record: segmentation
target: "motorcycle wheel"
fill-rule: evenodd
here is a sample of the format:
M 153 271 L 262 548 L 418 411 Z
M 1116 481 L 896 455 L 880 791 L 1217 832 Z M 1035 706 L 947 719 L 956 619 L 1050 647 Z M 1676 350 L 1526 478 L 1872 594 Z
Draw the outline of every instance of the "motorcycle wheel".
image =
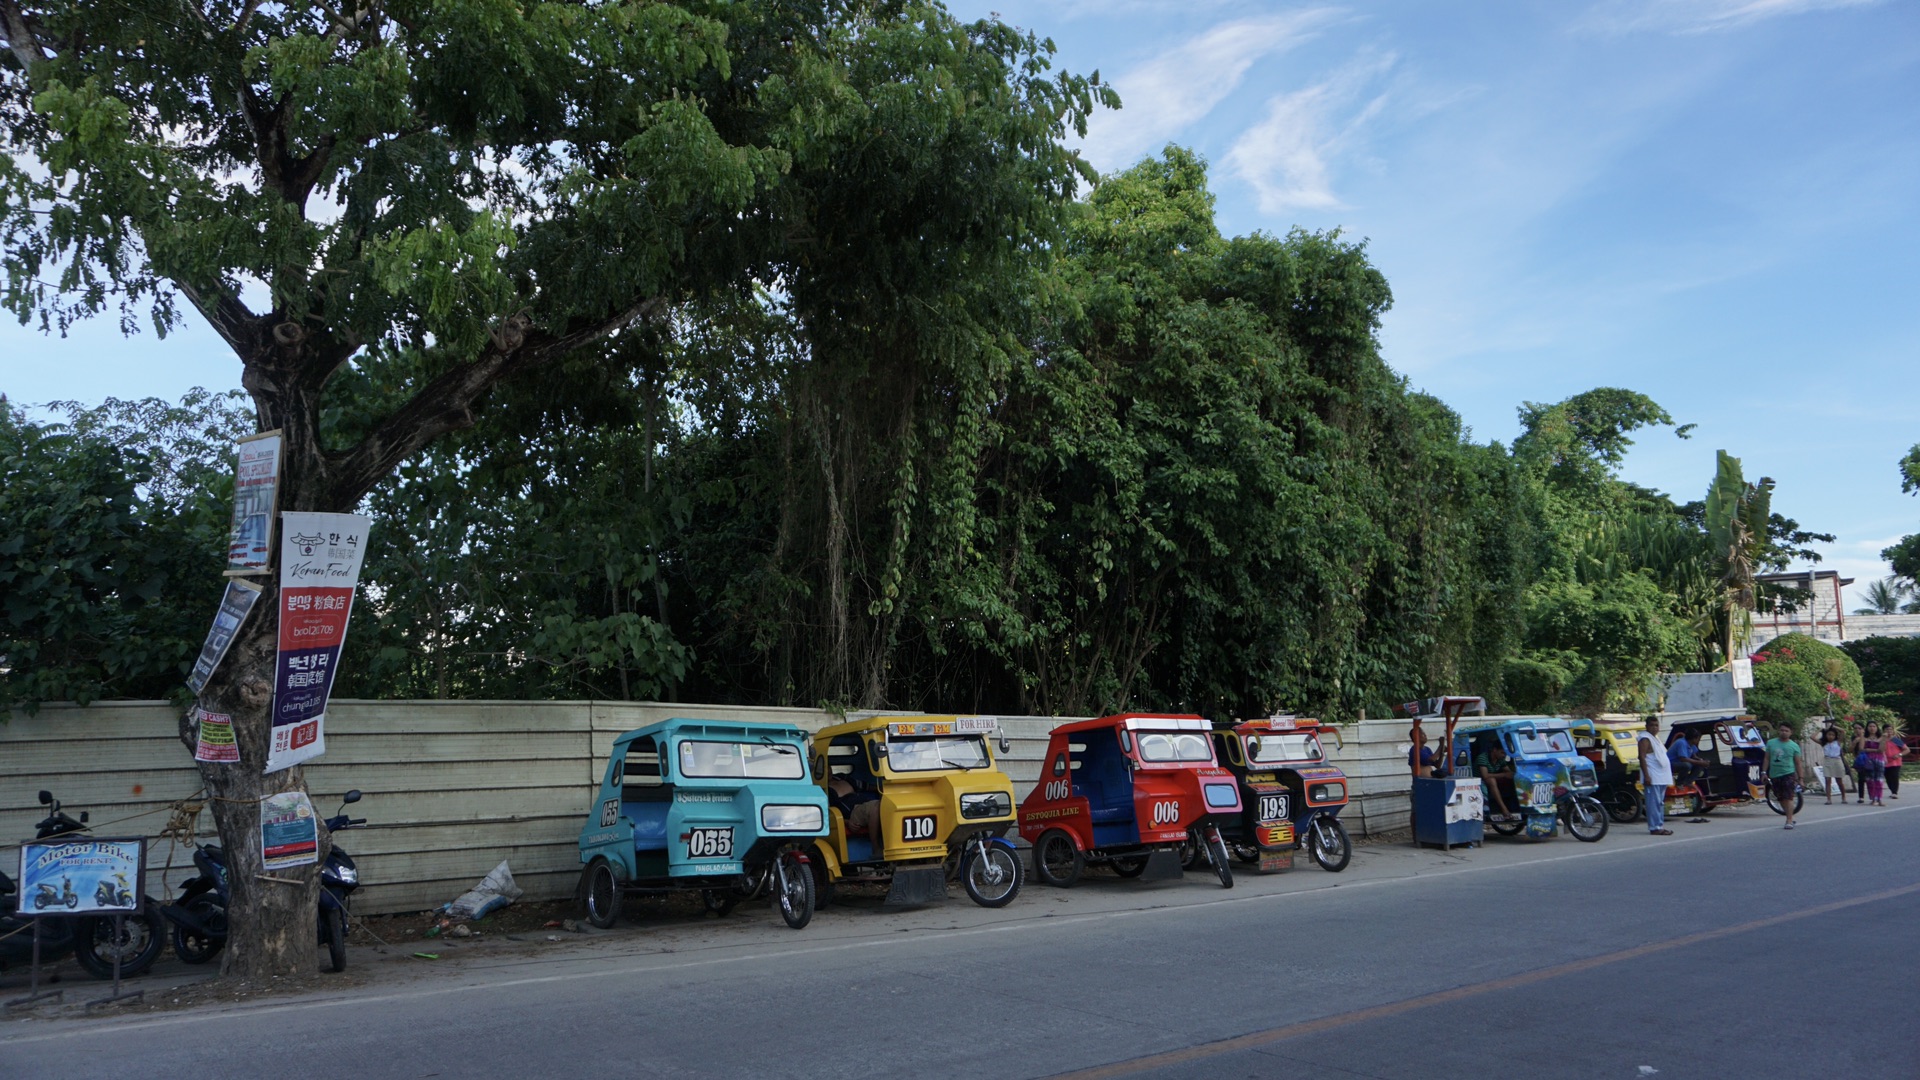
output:
M 581 897 L 587 921 L 598 929 L 608 929 L 614 926 L 619 917 L 622 895 L 610 863 L 603 859 L 595 859 L 584 871 L 580 887 Z
M 1642 796 L 1636 789 L 1623 785 L 1610 790 L 1604 801 L 1608 816 L 1616 823 L 1626 824 L 1638 819 L 1643 813 Z
M 727 892 L 712 890 L 702 890 L 701 894 L 706 913 L 721 917 L 729 916 L 742 898 Z
M 322 909 L 321 916 L 329 958 L 329 969 L 336 973 L 344 971 L 346 967 L 346 941 L 347 935 L 346 912 L 341 908 Z
M 1590 843 L 1600 840 L 1608 833 L 1610 822 L 1599 801 L 1589 796 L 1579 796 L 1570 800 L 1565 811 L 1568 829 L 1577 840 Z
M 1016 897 L 1022 885 L 1023 875 L 1021 863 L 1016 853 L 998 844 L 989 844 L 983 858 L 978 851 L 970 850 L 962 858 L 960 875 L 968 896 L 978 905 L 988 908 L 1003 908 Z
M 211 899 L 201 898 L 189 904 L 186 910 L 215 932 L 217 936 L 205 936 L 181 926 L 173 926 L 172 940 L 175 953 L 182 962 L 196 965 L 206 963 L 219 954 L 225 944 L 226 914 L 223 906 Z
M 116 935 L 113 918 L 106 916 L 81 917 L 74 920 L 74 941 L 75 959 L 88 974 L 99 979 L 111 979 L 114 974 L 114 956 L 119 955 L 121 977 L 143 974 L 157 959 L 168 940 L 167 923 L 152 904 L 146 904 L 137 912 L 124 916 L 120 932 Z
M 1058 828 L 1043 833 L 1033 846 L 1032 857 L 1035 876 L 1049 886 L 1064 888 L 1073 886 L 1078 880 L 1084 868 L 1084 857 L 1068 834 Z
M 1766 804 L 1768 808 L 1777 814 L 1783 815 L 1787 812 L 1769 784 L 1766 793 Z M 1794 795 L 1794 813 L 1799 813 L 1804 805 L 1804 793 L 1797 788 Z
M 1524 815 L 1510 815 L 1508 820 L 1502 821 L 1488 821 L 1488 827 L 1499 836 L 1510 837 L 1518 835 L 1524 827 L 1525 823 Z
M 1225 843 L 1216 827 L 1207 831 L 1206 846 L 1207 856 L 1213 867 L 1222 887 L 1233 888 L 1233 873 Z
M 1187 836 L 1176 849 L 1176 856 L 1180 859 L 1183 871 L 1196 871 L 1207 865 L 1206 842 L 1197 835 L 1196 831 L 1190 830 Z
M 1352 855 L 1352 846 L 1350 838 L 1339 819 L 1324 815 L 1320 815 L 1309 822 L 1307 839 L 1310 853 L 1315 862 L 1324 870 L 1338 873 L 1349 865 Z
M 77 896 L 70 895 L 64 900 L 65 906 L 69 909 L 73 909 L 77 908 L 79 902 Z
M 1144 855 L 1137 856 L 1115 857 L 1109 861 L 1109 866 L 1118 877 L 1129 879 L 1138 877 L 1145 871 L 1148 861 L 1148 857 Z
M 775 901 L 782 918 L 789 927 L 797 930 L 803 928 L 811 921 L 815 908 L 814 884 L 810 868 L 800 863 L 792 852 L 778 856 L 781 861 L 780 870 L 784 871 L 785 885 L 781 885 L 781 874 L 775 874 L 773 886 L 777 894 Z
M 1233 857 L 1242 864 L 1253 864 L 1259 861 L 1261 854 L 1258 846 L 1242 844 L 1231 844 L 1230 846 Z

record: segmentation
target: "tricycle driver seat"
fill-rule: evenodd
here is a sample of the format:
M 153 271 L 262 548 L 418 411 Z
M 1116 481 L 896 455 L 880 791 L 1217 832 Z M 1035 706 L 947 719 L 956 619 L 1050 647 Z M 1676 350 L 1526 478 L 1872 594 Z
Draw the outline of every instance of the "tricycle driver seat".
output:
M 1132 823 L 1135 811 L 1128 795 L 1132 786 L 1126 774 L 1126 763 L 1115 736 L 1110 732 L 1089 733 L 1086 749 L 1076 756 L 1079 767 L 1072 771 L 1074 793 L 1088 799 L 1090 821 L 1094 824 Z

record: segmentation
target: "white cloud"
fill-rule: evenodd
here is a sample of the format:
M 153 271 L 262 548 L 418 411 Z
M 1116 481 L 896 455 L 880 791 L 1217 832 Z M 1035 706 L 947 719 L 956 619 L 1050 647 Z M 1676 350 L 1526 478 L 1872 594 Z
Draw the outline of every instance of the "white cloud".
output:
M 1735 29 L 1770 19 L 1819 11 L 1877 4 L 1881 0 L 1605 0 L 1588 11 L 1579 24 L 1582 29 L 1612 34 L 1625 34 L 1643 31 L 1675 33 L 1706 33 Z
M 1159 57 L 1110 80 L 1122 98 L 1122 110 L 1098 112 L 1091 120 L 1082 149 L 1087 159 L 1102 169 L 1120 168 L 1158 147 L 1207 114 L 1235 90 L 1254 61 L 1306 41 L 1337 14 L 1333 8 L 1316 8 L 1280 15 L 1224 22 L 1162 53 Z
M 1240 136 L 1226 155 L 1228 166 L 1255 190 L 1261 212 L 1272 214 L 1304 209 L 1317 210 L 1339 209 L 1343 205 L 1331 188 L 1330 161 L 1351 149 L 1365 125 L 1383 110 L 1388 96 L 1383 93 L 1369 95 L 1370 87 L 1396 63 L 1394 53 L 1360 57 L 1323 82 L 1269 99 L 1265 118 Z

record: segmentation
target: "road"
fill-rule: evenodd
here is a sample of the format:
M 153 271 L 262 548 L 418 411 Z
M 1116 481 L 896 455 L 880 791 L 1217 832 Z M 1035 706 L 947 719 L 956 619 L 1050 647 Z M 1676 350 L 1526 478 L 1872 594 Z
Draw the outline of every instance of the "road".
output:
M 1007 910 L 985 911 L 959 900 L 912 913 L 884 913 L 865 902 L 833 907 L 796 934 L 761 909 L 722 922 L 683 920 L 475 956 L 450 964 L 355 958 L 363 982 L 348 989 L 254 1003 L 101 1018 L 41 1017 L 0 1021 L 0 1077 L 258 1077 L 316 1073 L 353 1077 L 1050 1076 L 1491 1078 L 1920 1077 L 1920 817 L 1918 804 L 1881 810 L 1811 806 L 1791 833 L 1763 808 L 1720 814 L 1663 839 L 1620 825 L 1601 843 L 1500 841 L 1453 855 L 1398 846 L 1362 847 L 1341 876 L 1303 867 L 1221 889 L 1200 876 L 1152 885 L 1092 875 L 1068 892 L 1033 885 Z

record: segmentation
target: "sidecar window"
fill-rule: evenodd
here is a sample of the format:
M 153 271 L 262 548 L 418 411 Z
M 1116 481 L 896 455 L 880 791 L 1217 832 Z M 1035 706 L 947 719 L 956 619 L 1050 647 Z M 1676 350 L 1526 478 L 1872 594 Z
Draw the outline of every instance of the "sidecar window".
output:
M 623 785 L 629 787 L 658 787 L 664 783 L 657 744 L 654 738 L 646 737 L 629 744 L 624 764 Z

